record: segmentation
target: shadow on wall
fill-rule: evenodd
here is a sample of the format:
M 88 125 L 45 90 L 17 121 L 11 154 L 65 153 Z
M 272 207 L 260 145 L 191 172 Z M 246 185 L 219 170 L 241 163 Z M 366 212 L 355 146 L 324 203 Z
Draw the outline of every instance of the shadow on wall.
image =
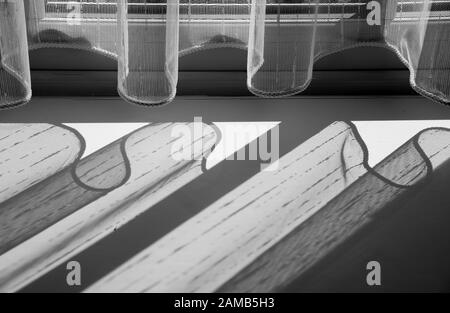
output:
M 315 266 L 284 289 L 283 292 L 448 292 L 450 288 L 450 253 L 448 249 L 450 245 L 450 229 L 447 224 L 450 219 L 450 196 L 448 192 L 448 188 L 450 181 L 450 161 L 447 161 L 432 177 L 428 184 L 413 192 L 406 193 L 385 208 L 381 214 L 376 215 L 371 223 L 334 251 L 319 262 Z M 381 266 L 381 286 L 367 286 L 366 277 L 369 272 L 366 267 L 370 261 L 378 261 Z
M 448 214 L 446 210 L 450 199 L 446 198 L 443 186 L 447 186 L 449 181 L 449 161 L 441 165 L 425 186 L 405 190 L 382 180 L 370 173 L 364 176 L 333 201 L 302 227 L 292 232 L 296 239 L 282 238 L 289 244 L 273 246 L 285 253 L 270 255 L 270 248 L 261 260 L 270 260 L 267 271 L 263 270 L 258 277 L 263 279 L 258 287 L 264 288 L 264 284 L 278 279 L 272 263 L 283 264 L 277 258 L 292 258 L 298 253 L 302 259 L 303 243 L 309 252 L 319 245 L 326 250 L 331 246 L 326 245 L 330 237 L 322 236 L 323 242 L 317 242 L 315 233 L 327 234 L 340 238 L 339 233 L 351 229 L 362 220 L 373 220 L 372 224 L 335 249 L 332 253 L 303 275 L 300 280 L 287 287 L 287 291 L 332 290 L 335 285 L 336 291 L 355 290 L 359 286 L 364 292 L 365 274 L 365 265 L 368 261 L 377 260 L 387 267 L 384 273 L 385 291 L 424 290 L 445 290 L 445 284 L 449 274 L 445 267 L 449 258 L 446 248 L 449 239 L 448 231 L 442 230 Z M 259 176 L 252 165 L 242 163 L 238 166 L 219 165 L 216 169 L 201 176 L 149 210 L 141 216 L 113 234 L 77 255 L 77 259 L 90 264 L 86 283 L 92 283 L 159 239 L 178 225 L 200 213 L 198 209 L 208 207 L 222 195 L 229 193 L 233 186 L 240 188 L 246 177 Z M 427 166 L 412 140 L 376 169 L 381 175 L 403 185 L 424 178 Z M 65 290 L 59 279 L 65 270 L 62 265 L 30 286 L 25 290 Z M 222 183 L 207 195 L 203 195 L 205 187 L 220 179 Z M 224 289 L 238 286 L 244 288 L 239 280 L 230 282 Z M 362 195 L 362 200 L 355 205 L 352 199 L 354 195 Z M 351 249 L 361 240 L 364 244 L 363 249 L 358 245 L 354 254 Z M 383 209 L 383 214 L 370 215 L 376 211 L 373 207 Z M 422 255 L 424 259 L 423 263 L 412 261 L 408 258 L 420 259 Z M 399 265 L 409 276 L 400 276 Z M 315 258 L 314 253 L 305 253 L 306 257 Z M 343 280 L 345 284 L 332 284 L 337 280 Z M 438 269 L 442 269 L 441 276 L 434 272 Z M 282 151 L 291 151 L 284 144 Z M 290 196 L 289 187 L 283 195 Z M 230 175 L 238 170 L 242 172 L 238 175 Z M 133 246 L 126 246 L 125 242 L 133 242 Z M 436 209 L 430 208 L 430 204 L 436 204 Z M 310 245 L 308 238 L 317 244 Z M 246 277 L 244 270 L 239 277 Z M 291 265 L 303 263 L 286 262 Z M 102 261 L 109 259 L 107 266 Z M 433 248 L 430 243 L 438 242 Z M 427 140 L 429 144 L 437 141 Z M 123 248 L 113 249 L 119 245 Z M 181 232 L 185 237 L 187 232 Z M 407 216 L 401 214 L 407 212 Z

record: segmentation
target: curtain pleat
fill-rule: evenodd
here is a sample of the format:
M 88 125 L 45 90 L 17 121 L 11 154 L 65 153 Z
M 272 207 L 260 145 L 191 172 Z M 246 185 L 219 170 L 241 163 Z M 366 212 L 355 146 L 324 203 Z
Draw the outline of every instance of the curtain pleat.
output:
M 178 77 L 179 25 L 179 8 L 177 0 L 157 1 L 141 1 L 141 6 L 132 7 L 128 0 L 120 0 L 118 5 L 119 37 L 118 43 L 119 59 L 119 83 L 118 90 L 124 98 L 134 103 L 156 105 L 170 102 L 175 96 Z
M 28 101 L 31 97 L 31 88 L 30 73 L 28 55 L 28 48 L 26 36 L 26 29 L 23 0 L 8 0 L 0 2 L 0 107 L 10 107 L 22 104 Z
M 42 48 L 71 48 L 92 51 L 118 59 L 118 90 L 121 96 L 130 102 L 146 105 L 158 105 L 172 101 L 176 94 L 179 56 L 205 49 L 228 47 L 248 49 L 248 89 L 261 97 L 279 97 L 299 93 L 307 88 L 313 76 L 314 62 L 329 54 L 359 46 L 378 46 L 393 50 L 410 70 L 410 83 L 417 92 L 440 102 L 450 103 L 450 62 L 448 44 L 450 40 L 449 12 L 450 2 L 433 0 L 406 1 L 400 0 L 359 1 L 347 0 L 111 0 L 45 1 L 6 0 L 0 3 L 0 57 L 0 106 L 8 107 L 29 101 L 31 93 L 28 50 Z
M 248 84 L 250 91 L 261 96 L 278 96 L 295 94 L 304 90 L 310 82 L 311 78 L 316 40 L 317 22 L 317 13 L 318 7 L 316 1 L 296 1 L 295 5 L 283 1 L 264 0 L 253 3 L 248 63 Z M 301 18 L 298 13 L 298 7 L 301 7 Z

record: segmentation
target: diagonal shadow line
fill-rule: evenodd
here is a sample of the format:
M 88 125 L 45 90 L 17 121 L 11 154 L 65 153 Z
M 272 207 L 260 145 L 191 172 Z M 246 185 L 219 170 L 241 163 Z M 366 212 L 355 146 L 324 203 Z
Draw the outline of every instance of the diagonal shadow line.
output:
M 138 260 L 135 259 L 132 261 L 129 262 L 133 262 L 136 264 L 141 263 L 142 267 L 143 266 L 145 265 L 142 263 L 146 263 L 142 260 L 145 260 L 145 256 L 147 256 L 151 254 L 157 253 L 157 251 L 150 250 L 153 252 L 150 252 L 149 250 L 145 250 L 147 254 L 143 253 L 143 256 L 141 255 L 142 258 Z M 121 278 L 126 279 L 126 274 L 121 277 L 120 277 L 119 273 L 116 278 L 117 280 L 116 282 L 120 284 L 119 282 Z M 121 269 L 125 272 L 127 272 L 127 270 L 122 267 Z M 141 279 L 141 283 L 145 284 L 144 280 Z M 366 178 L 372 176 L 370 175 L 366 175 Z M 177 235 L 180 235 L 180 231 L 178 231 Z M 399 151 L 396 151 L 395 155 L 399 154 L 397 152 Z M 402 154 L 400 150 L 400 158 L 403 153 Z M 186 230 L 184 227 L 183 229 L 184 233 Z M 195 224 L 193 223 L 189 224 L 191 225 Z M 230 288 L 225 290 L 229 290 L 230 292 Z M 163 245 L 164 244 L 161 244 L 161 248 Z M 174 237 L 177 237 L 175 234 Z M 149 277 L 147 276 L 147 278 L 151 278 Z M 154 258 L 153 261 L 155 261 Z M 179 258 L 178 261 L 180 261 Z M 157 265 L 155 264 L 154 264 L 155 266 Z M 118 272 L 114 273 L 117 274 L 117 273 Z M 143 273 L 142 273 L 143 275 L 145 274 Z M 143 286 L 141 285 L 140 285 L 141 287 Z M 413 189 L 412 187 L 411 190 Z
M 102 239 L 75 256 L 73 258 L 91 265 L 84 273 L 84 286 L 89 285 L 112 270 L 149 245 L 199 212 L 210 204 L 242 183 L 260 170 L 260 165 L 254 161 L 243 161 L 236 167 L 236 162 L 228 161 L 223 161 L 193 181 L 178 190 L 143 213 L 137 218 L 124 225 L 113 233 Z M 64 263 L 21 290 L 21 292 L 38 291 L 38 290 L 46 292 L 57 291 L 77 292 L 82 291 L 82 287 L 68 288 L 64 280 L 59 279 L 65 275 L 66 270 Z M 203 188 L 220 179 L 221 186 L 217 189 L 209 189 L 206 194 Z M 202 159 L 203 168 L 206 162 L 206 157 Z M 195 198 L 195 205 L 189 205 Z M 203 121 L 210 126 L 212 123 Z M 108 258 L 108 263 L 102 262 Z M 242 149 L 247 149 L 250 144 Z M 194 196 L 201 193 L 200 197 Z M 120 249 L 117 248 L 120 242 Z
M 127 182 L 131 174 L 131 170 L 129 162 L 127 155 L 126 146 L 129 139 L 134 134 L 146 128 L 150 127 L 154 127 L 158 125 L 164 125 L 168 123 L 155 123 L 150 125 L 145 126 L 133 132 L 111 144 L 106 147 L 99 150 L 100 151 L 107 149 L 112 146 L 120 145 L 121 151 L 126 156 L 123 158 L 127 160 L 127 174 L 121 185 L 115 187 L 111 189 L 107 190 L 101 195 L 105 195 L 113 190 L 114 190 Z M 183 172 L 184 168 L 189 168 L 193 163 L 197 163 L 197 161 L 193 161 L 188 163 L 180 169 L 175 169 L 165 176 L 160 178 L 160 179 L 146 189 L 151 189 L 162 184 L 167 181 L 178 172 Z M 81 148 L 78 154 L 77 162 L 74 162 L 68 170 L 70 169 L 70 173 L 76 175 L 76 170 L 80 157 L 83 153 L 85 149 L 85 144 L 84 139 L 80 136 L 80 144 Z M 216 141 L 214 145 L 210 149 L 203 158 L 201 162 L 203 165 L 206 164 L 206 158 L 209 154 L 213 152 L 218 143 L 221 139 L 221 134 L 219 129 L 214 125 L 213 130 L 216 134 Z M 80 182 L 80 186 L 87 186 L 81 180 L 80 178 L 75 181 Z M 93 200 L 82 204 L 79 208 L 88 204 L 97 199 L 90 199 Z M 64 248 L 65 242 L 62 242 L 58 244 L 60 248 Z M 15 273 L 10 273 L 7 277 L 12 277 Z M 92 189 L 91 185 L 86 187 Z M 67 129 L 73 129 L 68 127 L 64 127 Z M 55 177 L 49 177 L 50 180 Z M 79 133 L 75 131 L 75 133 Z
M 66 210 L 58 211 L 58 214 L 46 217 L 45 222 L 41 216 L 32 215 L 28 215 L 30 219 L 26 219 L 26 223 L 31 227 L 17 230 L 18 234 L 16 234 L 5 243 L 0 250 L 0 254 L 2 254 L 36 234 L 44 230 L 82 207 L 108 193 L 126 183 L 131 174 L 130 163 L 125 150 L 125 146 L 126 140 L 119 143 L 122 162 L 125 172 L 121 180 L 112 184 L 110 188 L 97 188 L 84 183 L 80 177 L 76 173 L 82 161 L 82 157 L 86 148 L 86 143 L 84 138 L 77 130 L 62 124 L 48 124 L 68 131 L 75 136 L 79 145 L 77 155 L 72 163 L 60 169 L 48 177 L 42 180 L 22 191 L 0 204 L 0 210 L 22 203 L 27 197 L 46 189 L 45 186 L 58 185 L 55 180 L 60 181 L 62 185 L 71 186 L 71 181 L 76 185 L 65 191 L 74 194 L 80 191 L 85 197 L 77 197 L 75 204 L 71 203 L 71 207 Z M 27 210 L 22 213 L 24 214 L 31 209 L 26 206 L 21 210 Z M 49 208 L 41 207 L 43 215 Z M 70 180 L 65 176 L 70 175 Z M 35 214 L 37 208 L 33 208 Z M 88 192 L 84 194 L 81 190 Z M 50 200 L 47 204 L 50 205 Z
M 93 192 L 98 193 L 94 198 L 84 200 L 79 198 L 77 199 L 78 204 L 62 216 L 60 215 L 57 219 L 53 219 L 47 222 L 47 225 L 34 230 L 32 233 L 28 233 L 27 236 L 21 238 L 20 241 L 14 241 L 15 245 L 19 244 L 37 233 L 44 230 L 48 227 L 62 219 L 71 213 L 86 205 L 104 195 L 118 188 L 126 183 L 129 179 L 131 175 L 131 168 L 130 161 L 127 154 L 126 148 L 129 138 L 135 134 L 148 127 L 149 125 L 144 126 L 134 131 L 122 138 L 114 142 L 99 150 L 100 151 L 116 145 L 119 145 L 121 156 L 120 156 L 123 161 L 122 165 L 125 169 L 125 173 L 121 181 L 115 183 L 109 188 L 97 188 L 87 184 L 78 176 L 77 171 L 86 148 L 86 142 L 83 136 L 74 128 L 61 124 L 49 124 L 68 131 L 74 135 L 78 139 L 79 146 L 77 155 L 72 163 L 62 168 L 50 176 L 42 180 L 22 191 L 0 204 L 2 206 L 8 205 L 8 203 L 14 203 L 21 199 L 26 193 L 31 193 L 39 187 L 57 179 L 60 179 L 64 172 L 70 172 L 73 182 L 83 189 Z M 218 143 L 221 139 L 221 134 L 219 129 L 214 125 L 213 129 L 215 130 L 218 139 L 216 144 L 211 149 L 206 156 L 203 157 L 202 165 L 205 172 L 206 170 L 206 159 L 213 151 Z M 8 245 L 8 250 L 1 249 L 3 253 L 9 250 L 12 246 Z M 152 126 L 162 125 L 162 123 L 153 123 Z M 164 177 L 160 180 L 163 181 Z
M 186 202 L 186 195 L 199 193 L 197 185 L 206 180 L 207 181 L 211 180 L 211 176 L 217 176 L 216 172 L 221 171 L 224 169 L 231 174 L 236 172 L 230 164 L 220 164 L 214 169 L 176 192 L 169 198 L 161 202 L 135 220 L 127 224 L 110 236 L 104 239 L 95 245 L 76 256 L 77 260 L 83 260 L 86 264 L 90 264 L 94 263 L 92 272 L 87 274 L 88 277 L 87 282 L 92 282 L 136 254 L 142 249 L 154 242 L 172 229 L 200 211 L 202 211 L 197 209 L 192 212 L 184 213 L 181 217 L 180 212 L 175 212 L 179 206 L 179 202 Z M 67 285 L 59 279 L 64 276 L 65 268 L 60 266 L 49 274 L 25 288 L 24 291 L 41 290 L 67 290 Z M 226 194 L 235 184 L 239 185 L 239 179 L 231 183 L 227 188 L 223 188 L 221 192 L 217 193 L 202 195 L 200 208 L 206 207 L 220 196 Z M 159 221 L 167 220 L 167 216 L 171 212 L 176 217 L 170 224 L 165 226 L 159 225 Z M 122 251 L 118 252 L 115 247 L 118 242 L 132 242 L 137 244 L 124 247 L 120 247 Z M 253 165 L 253 172 L 250 165 L 243 167 L 249 175 L 246 176 L 252 177 L 257 171 Z M 148 237 L 141 236 L 142 234 L 149 235 L 145 230 L 149 228 L 151 224 L 155 226 L 155 232 Z M 383 180 L 395 186 L 396 183 L 382 177 Z M 108 264 L 98 264 L 106 257 L 108 260 Z M 246 181 L 245 175 L 240 181 Z M 180 197 L 183 201 L 178 201 Z M 136 230 L 141 228 L 141 232 Z M 242 169 L 238 171 L 242 173 Z M 377 177 L 381 176 L 377 173 Z M 368 157 L 366 154 L 366 161 Z
M 447 248 L 450 241 L 450 230 L 447 226 L 450 215 L 450 196 L 447 191 L 450 180 L 450 159 L 434 172 L 428 184 L 421 184 L 411 192 L 402 195 L 379 212 L 374 215 L 372 220 L 363 228 L 359 230 L 349 239 L 338 246 L 304 273 L 279 290 L 279 292 L 376 292 L 448 292 L 450 288 L 449 280 L 450 272 L 448 265 L 450 261 L 450 254 Z M 366 266 L 368 262 L 376 259 L 382 266 L 382 285 L 374 287 L 368 286 L 366 282 Z
M 86 183 L 78 176 L 77 171 L 80 165 L 82 157 L 86 149 L 86 142 L 82 135 L 75 129 L 63 124 L 49 124 L 68 131 L 74 135 L 78 139 L 79 146 L 77 155 L 72 163 L 62 168 L 50 176 L 38 182 L 0 204 L 0 208 L 10 206 L 17 202 L 22 202 L 23 198 L 33 194 L 37 190 L 51 183 L 55 183 L 55 180 L 63 180 L 66 172 L 70 173 L 72 181 L 81 189 L 95 193 L 95 196 L 79 197 L 76 198 L 76 204 L 71 206 L 70 210 L 67 210 L 55 217 L 49 218 L 41 225 L 30 230 L 24 229 L 20 231 L 21 235 L 16 236 L 15 239 L 4 245 L 0 252 L 4 253 L 27 239 L 51 226 L 52 224 L 57 222 L 86 205 L 122 186 L 128 181 L 131 175 L 131 168 L 130 161 L 127 154 L 126 147 L 129 138 L 135 134 L 150 126 L 147 125 L 132 132 L 126 136 L 112 143 L 101 149 L 96 153 L 118 145 L 120 152 L 121 164 L 124 168 L 125 172 L 121 181 L 115 183 L 109 188 L 97 188 Z M 221 138 L 220 130 L 216 127 L 214 127 L 218 140 Z M 153 127 L 163 124 L 161 123 L 157 123 L 150 125 Z M 208 155 L 214 150 L 217 143 L 212 148 Z M 206 156 L 201 164 L 206 164 Z M 35 225 L 37 221 L 31 223 L 31 224 Z M 26 223 L 30 223 L 28 219 Z M 161 181 L 165 180 L 162 177 Z
M 309 268 L 317 262 L 320 263 L 323 258 L 327 259 L 329 264 L 331 259 L 327 256 L 355 236 L 353 233 L 343 239 L 336 239 L 334 245 L 325 246 L 325 254 L 321 251 L 315 251 L 319 254 L 317 260 L 313 264 L 308 264 L 308 258 L 315 258 L 307 254 L 303 256 L 304 250 L 291 250 L 295 247 L 301 247 L 306 248 L 305 243 L 301 235 L 308 237 L 309 232 L 314 232 L 310 227 L 323 227 L 327 229 L 326 225 L 333 224 L 332 220 L 326 220 L 339 213 L 339 206 L 333 209 L 334 205 L 345 199 L 345 193 L 342 193 L 329 202 L 331 208 L 330 212 L 319 210 L 312 218 L 301 225 L 294 231 L 285 237 L 284 243 L 275 245 L 265 252 L 252 264 L 247 266 L 236 276 L 219 288 L 219 292 L 229 292 L 235 290 L 243 290 L 250 291 L 249 286 L 253 286 L 252 283 L 260 282 L 261 286 L 257 284 L 258 290 L 265 290 L 266 282 L 270 285 L 271 280 L 274 285 L 277 281 L 276 275 L 277 264 L 287 262 L 289 262 L 280 258 L 284 252 L 290 262 L 294 262 L 297 257 L 300 262 L 297 266 L 297 272 L 287 269 L 283 274 L 286 279 L 286 272 L 290 274 L 288 279 L 279 285 L 277 290 L 293 290 L 291 289 L 284 289 L 285 285 L 289 283 L 299 275 L 305 275 L 305 269 L 309 273 Z M 372 207 L 368 203 L 362 204 L 365 214 L 369 214 L 368 220 L 385 214 L 387 208 L 391 208 L 401 204 L 401 201 L 409 197 L 414 196 L 421 190 L 429 186 L 421 181 L 410 186 L 400 185 L 377 174 L 375 181 L 379 179 L 388 187 L 402 192 L 380 207 Z M 445 128 L 432 128 L 421 131 L 408 142 L 415 147 L 419 144 L 418 139 L 425 132 L 432 130 L 443 130 L 447 132 L 450 130 Z M 447 160 L 437 173 L 433 173 L 434 176 L 424 175 L 426 176 L 421 178 L 429 184 L 435 176 L 439 176 L 448 167 L 450 160 Z M 357 227 L 357 231 L 364 230 L 368 224 L 363 219 Z M 361 178 L 350 185 L 347 189 L 355 188 L 359 182 L 364 180 Z M 371 172 L 363 176 L 373 181 Z M 391 155 L 401 154 L 402 149 L 398 149 Z M 250 284 L 245 282 L 246 277 L 252 276 Z M 323 224 L 317 224 L 314 220 L 323 221 Z M 298 281 L 295 287 L 302 288 Z M 320 244 L 316 241 L 311 243 L 312 245 Z M 417 176 L 412 181 L 417 182 Z M 256 273 L 259 271 L 264 271 L 258 275 Z M 334 223 L 338 222 L 339 226 L 339 220 L 335 220 Z M 370 207 L 370 211 L 364 206 Z M 419 155 L 421 158 L 419 151 L 416 151 Z M 319 275 L 316 270 L 315 275 Z M 392 200 L 395 204 L 391 205 Z M 448 149 L 448 146 L 442 149 Z M 355 216 L 358 217 L 358 211 Z

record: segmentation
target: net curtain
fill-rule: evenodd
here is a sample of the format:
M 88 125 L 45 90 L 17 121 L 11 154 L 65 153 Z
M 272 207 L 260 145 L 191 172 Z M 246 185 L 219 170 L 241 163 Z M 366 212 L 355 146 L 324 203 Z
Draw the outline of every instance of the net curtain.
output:
M 314 62 L 320 58 L 336 52 L 360 46 L 378 46 L 393 50 L 409 69 L 411 86 L 419 93 L 442 103 L 450 103 L 450 37 L 449 14 L 444 14 L 450 5 L 444 1 L 422 0 L 417 1 L 395 0 L 362 1 L 334 0 L 154 0 L 100 0 L 66 1 L 38 0 L 1 0 L 0 5 L 0 107 L 10 107 L 25 103 L 31 99 L 31 87 L 28 51 L 41 48 L 68 48 L 90 50 L 118 60 L 118 92 L 125 100 L 138 104 L 155 105 L 171 102 L 175 96 L 178 77 L 178 60 L 181 55 L 209 48 L 232 47 L 248 50 L 247 82 L 250 91 L 261 97 L 281 97 L 299 93 L 307 88 L 312 78 Z

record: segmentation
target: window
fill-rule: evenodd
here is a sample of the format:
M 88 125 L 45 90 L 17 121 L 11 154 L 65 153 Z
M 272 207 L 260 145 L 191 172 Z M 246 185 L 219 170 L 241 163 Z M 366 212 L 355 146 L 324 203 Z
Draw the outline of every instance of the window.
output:
M 100 23 L 111 24 L 115 22 L 117 10 L 117 0 L 47 0 L 42 2 L 43 7 L 39 9 L 44 17 L 43 23 L 50 29 L 58 29 L 58 25 L 65 24 L 72 18 L 79 18 L 82 23 L 96 25 Z M 199 23 L 222 23 L 225 27 L 231 23 L 247 27 L 251 5 L 251 0 L 180 0 L 180 24 L 185 27 Z M 350 70 L 404 70 L 405 74 L 400 75 L 402 82 L 408 76 L 406 69 L 392 52 L 375 48 L 358 48 L 327 56 L 315 65 L 315 71 L 346 71 L 347 75 Z M 206 79 L 208 83 L 204 83 L 204 72 L 246 72 L 246 52 L 227 49 L 217 49 L 180 57 L 180 73 L 189 72 L 189 80 L 194 81 L 197 74 L 202 82 L 206 93 L 211 79 Z M 83 52 L 63 49 L 48 50 L 46 51 L 34 51 L 31 55 L 31 65 L 33 69 L 58 70 L 110 70 L 114 72 L 117 68 L 115 62 L 99 56 L 87 55 Z M 349 0 L 321 0 L 317 14 L 318 22 L 327 25 L 334 25 L 344 20 L 354 20 L 356 24 L 367 15 L 367 1 Z M 305 1 L 267 0 L 266 20 L 274 24 L 280 23 L 311 23 L 315 13 L 310 2 Z M 142 19 L 160 21 L 166 12 L 166 0 L 128 0 L 128 14 L 138 22 Z M 450 19 L 450 0 L 432 2 L 429 19 L 437 23 L 448 23 Z M 412 22 L 419 12 L 414 11 L 420 1 L 398 0 L 398 14 L 395 21 Z M 180 77 L 180 94 L 184 92 L 183 73 Z M 77 38 L 81 35 L 74 29 L 71 38 Z M 214 81 L 211 85 L 214 89 L 221 84 Z M 242 73 L 239 84 L 245 88 Z M 64 28 L 70 35 L 70 28 Z M 376 85 L 383 84 L 377 80 Z

